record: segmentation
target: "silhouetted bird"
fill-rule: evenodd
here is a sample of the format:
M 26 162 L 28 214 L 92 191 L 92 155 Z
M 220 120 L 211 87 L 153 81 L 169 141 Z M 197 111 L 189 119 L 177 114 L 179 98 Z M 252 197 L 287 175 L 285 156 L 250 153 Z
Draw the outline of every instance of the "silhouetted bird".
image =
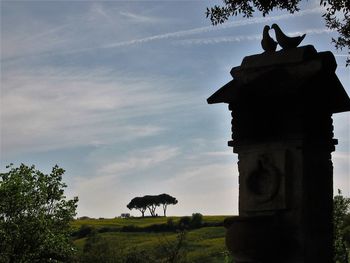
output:
M 298 46 L 304 38 L 306 34 L 304 34 L 301 36 L 293 37 L 289 37 L 285 35 L 277 24 L 273 24 L 272 27 L 275 31 L 276 39 L 279 45 L 284 49 L 294 48 Z
M 269 34 L 270 27 L 267 25 L 266 24 L 263 30 L 263 39 L 261 40 L 261 44 L 262 48 L 266 51 L 275 51 L 277 46 L 277 42 L 272 39 Z

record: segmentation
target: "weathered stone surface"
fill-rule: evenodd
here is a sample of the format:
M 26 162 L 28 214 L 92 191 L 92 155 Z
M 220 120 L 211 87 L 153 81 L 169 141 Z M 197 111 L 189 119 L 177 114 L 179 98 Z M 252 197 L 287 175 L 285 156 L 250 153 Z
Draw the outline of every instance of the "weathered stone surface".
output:
M 240 189 L 239 210 L 241 215 L 249 215 L 252 211 L 256 216 L 260 211 L 263 215 L 267 211 L 275 211 L 287 208 L 286 204 L 285 179 L 287 171 L 286 170 L 286 153 L 285 149 L 271 148 L 271 144 L 267 147 L 263 147 L 259 150 L 256 149 L 251 151 L 247 150 L 240 152 L 239 161 L 239 183 Z

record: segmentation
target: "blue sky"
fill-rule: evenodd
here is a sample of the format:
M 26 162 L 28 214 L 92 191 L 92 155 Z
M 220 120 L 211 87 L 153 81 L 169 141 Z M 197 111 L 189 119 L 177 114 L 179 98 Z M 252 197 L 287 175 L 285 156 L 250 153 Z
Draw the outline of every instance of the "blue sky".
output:
M 318 51 L 332 50 L 336 56 L 338 66 L 337 73 L 349 95 L 350 91 L 350 69 L 345 67 L 346 50 L 336 51 L 330 42 L 335 33 L 326 30 L 318 1 L 303 2 L 302 12 L 293 15 L 277 11 L 265 18 L 257 13 L 253 19 L 233 18 L 222 26 L 213 27 L 205 16 L 205 8 L 220 1 L 29 1 L 1 1 L 1 170 L 10 162 L 34 164 L 41 170 L 48 172 L 55 163 L 67 170 L 63 179 L 68 185 L 66 192 L 69 197 L 79 196 L 78 216 L 113 217 L 129 211 L 125 206 L 133 197 L 151 194 L 169 193 L 180 201 L 177 205 L 169 208 L 168 215 L 187 215 L 197 212 L 205 214 L 236 214 L 238 203 L 238 183 L 237 158 L 226 144 L 230 137 L 230 113 L 225 105 L 207 105 L 206 98 L 231 79 L 229 72 L 232 67 L 240 64 L 244 56 L 261 53 L 260 41 L 263 25 L 277 22 L 287 34 L 308 33 L 302 44 L 313 44 Z M 334 116 L 335 136 L 339 141 L 337 152 L 333 154 L 335 190 L 340 187 L 345 195 L 350 196 L 350 113 L 341 113 Z

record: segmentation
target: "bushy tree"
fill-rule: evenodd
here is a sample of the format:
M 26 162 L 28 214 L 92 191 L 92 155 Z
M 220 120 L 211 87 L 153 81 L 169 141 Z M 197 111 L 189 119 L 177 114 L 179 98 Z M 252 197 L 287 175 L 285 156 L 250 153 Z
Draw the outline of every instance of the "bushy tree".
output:
M 262 12 L 263 16 L 269 14 L 272 10 L 277 9 L 285 10 L 291 13 L 299 11 L 299 5 L 302 0 L 288 0 L 290 1 L 282 0 L 223 0 L 223 6 L 216 5 L 207 9 L 206 14 L 210 19 L 213 25 L 221 24 L 228 20 L 229 17 L 241 14 L 247 18 L 252 17 L 255 10 Z M 325 7 L 325 12 L 323 15 L 326 23 L 326 27 L 336 30 L 339 35 L 336 39 L 332 39 L 337 49 L 348 48 L 348 57 L 346 63 L 348 66 L 350 63 L 350 0 L 320 0 L 320 5 Z
M 70 223 L 76 213 L 78 199 L 76 197 L 68 201 L 64 195 L 64 189 L 67 185 L 62 182 L 62 176 L 65 171 L 57 166 L 54 166 L 50 174 L 45 174 L 35 169 L 35 166 L 27 166 L 22 164 L 18 167 L 8 166 L 9 171 L 4 173 L 0 173 L 0 262 L 67 262 L 74 251 L 70 238 Z
M 338 194 L 334 198 L 334 210 L 333 214 L 334 230 L 334 243 L 335 257 L 334 262 L 339 263 L 348 263 L 349 252 L 346 246 L 345 239 L 346 230 L 346 226 L 344 223 L 346 219 L 347 214 L 350 210 L 350 198 L 345 198 L 342 194 L 340 190 L 338 190 Z

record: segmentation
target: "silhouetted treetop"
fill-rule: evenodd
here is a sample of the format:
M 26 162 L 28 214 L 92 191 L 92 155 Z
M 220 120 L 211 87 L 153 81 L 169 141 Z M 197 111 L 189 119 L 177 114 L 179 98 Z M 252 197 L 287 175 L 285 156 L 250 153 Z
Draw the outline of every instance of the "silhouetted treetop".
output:
M 209 17 L 213 25 L 221 24 L 228 20 L 232 16 L 242 15 L 244 17 L 252 17 L 255 10 L 262 12 L 263 16 L 265 16 L 275 9 L 285 10 L 291 13 L 298 12 L 299 8 L 300 0 L 293 0 L 289 1 L 281 0 L 223 0 L 223 6 L 215 5 L 212 7 L 206 9 L 206 16 Z M 344 48 L 348 48 L 348 56 L 346 62 L 347 67 L 350 63 L 350 0 L 320 0 L 320 5 L 325 7 L 325 12 L 323 15 L 326 23 L 326 27 L 332 30 L 336 30 L 340 36 L 332 40 L 336 48 L 341 50 Z

